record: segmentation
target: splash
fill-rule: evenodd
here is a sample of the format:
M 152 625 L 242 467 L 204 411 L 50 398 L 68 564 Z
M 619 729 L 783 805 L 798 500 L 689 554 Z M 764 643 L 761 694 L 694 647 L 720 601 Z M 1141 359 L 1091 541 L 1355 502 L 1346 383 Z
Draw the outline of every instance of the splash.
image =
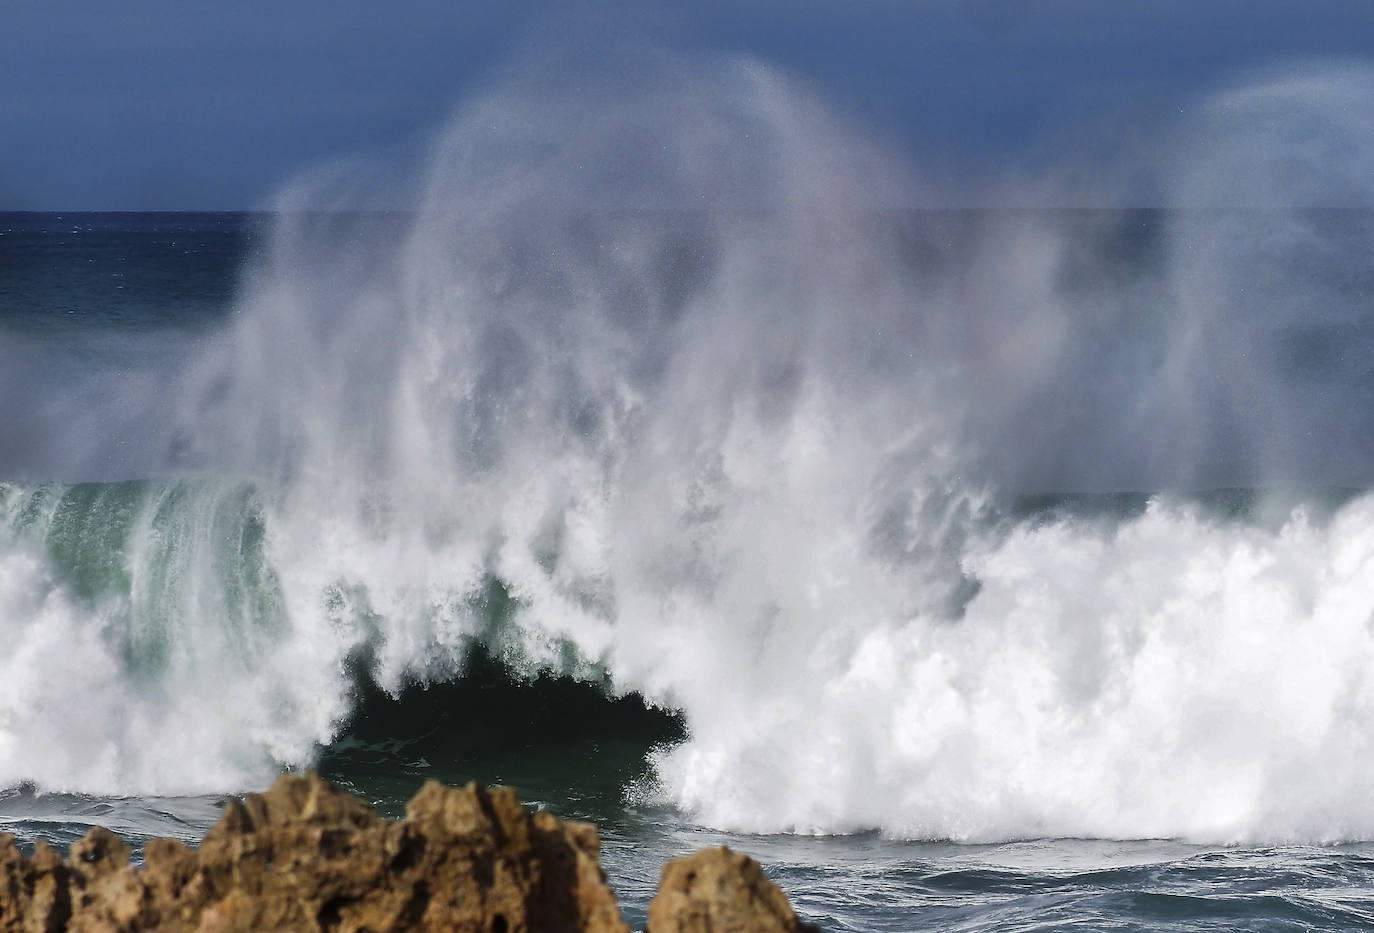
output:
M 757 832 L 882 830 L 897 836 L 979 839 L 1060 835 L 1300 840 L 1374 837 L 1366 745 L 1374 710 L 1369 670 L 1374 505 L 1360 497 L 1322 513 L 1283 506 L 1220 515 L 1187 496 L 1158 495 L 1141 511 L 1018 511 L 1016 493 L 1369 483 L 1374 447 L 1363 368 L 1369 216 L 1312 204 L 1314 190 L 1360 205 L 1368 181 L 1352 170 L 1323 181 L 1323 150 L 1368 152 L 1374 114 L 1342 104 L 1369 76 L 1344 70 L 1261 84 L 1205 103 L 1177 135 L 1163 188 L 1177 201 L 1164 211 L 926 212 L 920 179 L 788 79 L 752 61 L 696 66 L 654 58 L 613 75 L 525 75 L 465 106 L 431 148 L 405 209 L 375 212 L 367 185 L 339 169 L 286 192 L 269 246 L 246 274 L 235 320 L 171 385 L 167 419 L 115 417 L 136 444 L 144 485 L 7 486 L 0 617 L 15 645 L 0 698 L 0 784 L 27 779 L 55 788 L 148 793 L 242 787 L 311 758 L 347 718 L 359 669 L 384 689 L 455 677 L 475 642 L 521 671 L 558 670 L 682 711 L 687 740 L 654 755 L 658 794 L 708 824 Z M 100 716 L 51 691 L 53 670 L 78 673 Z M 1253 131 L 1276 123 L 1297 126 L 1287 147 Z M 1289 185 L 1296 150 L 1311 184 Z

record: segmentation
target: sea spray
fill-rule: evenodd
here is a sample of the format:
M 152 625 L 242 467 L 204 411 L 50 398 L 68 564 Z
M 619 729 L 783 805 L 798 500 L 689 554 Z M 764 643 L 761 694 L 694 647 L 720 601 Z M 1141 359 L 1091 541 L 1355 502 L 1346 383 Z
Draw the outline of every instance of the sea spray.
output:
M 1371 504 L 1359 498 L 1328 510 L 1215 514 L 1186 494 L 1092 516 L 1016 511 L 1017 493 L 1313 483 L 1368 485 L 1367 379 L 1360 366 L 1280 365 L 1369 339 L 1360 289 L 1368 274 L 1363 222 L 1312 214 L 1294 191 L 1262 173 L 1245 175 L 1265 209 L 1190 212 L 1209 176 L 1233 183 L 1249 120 L 1217 138 L 1182 126 L 1170 211 L 981 213 L 919 210 L 932 196 L 908 170 L 783 77 L 751 61 L 699 67 L 657 59 L 613 75 L 558 82 L 539 69 L 466 104 L 431 149 L 410 202 L 385 212 L 335 171 L 285 192 L 270 240 L 248 268 L 231 322 L 185 365 L 132 397 L 53 409 L 90 444 L 55 443 L 61 475 L 138 483 L 6 486 L 0 544 L 0 622 L 11 645 L 0 715 L 0 782 L 108 793 L 233 791 L 310 760 L 346 723 L 362 677 L 385 690 L 458 677 L 475 643 L 520 673 L 564 671 L 681 711 L 687 738 L 653 755 L 659 796 L 707 824 L 751 831 L 855 832 L 973 840 L 1059 835 L 1289 840 L 1368 838 L 1374 829 L 1361 760 L 1374 702 L 1367 689 Z M 1299 97 L 1297 114 L 1323 114 L 1359 76 L 1336 71 Z M 1362 110 L 1320 124 L 1327 144 L 1362 147 Z M 66 517 L 24 519 L 38 501 L 69 503 Z M 1244 100 L 1286 99 L 1282 84 L 1256 86 Z M 80 682 L 80 702 L 54 684 Z

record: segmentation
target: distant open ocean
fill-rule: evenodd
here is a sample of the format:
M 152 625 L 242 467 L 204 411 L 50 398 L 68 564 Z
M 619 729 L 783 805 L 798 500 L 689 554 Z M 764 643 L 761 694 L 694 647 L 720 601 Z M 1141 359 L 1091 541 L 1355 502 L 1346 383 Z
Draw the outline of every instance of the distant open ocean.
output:
M 609 879 L 632 925 L 641 925 L 663 860 L 722 842 L 756 856 L 805 917 L 828 930 L 1357 930 L 1374 926 L 1374 504 L 1373 217 L 1357 212 L 937 211 L 850 215 L 574 210 L 520 201 L 520 209 L 377 213 L 0 214 L 0 831 L 64 846 L 98 823 L 134 839 L 199 839 L 229 794 L 264 789 L 278 771 L 311 767 L 395 817 L 424 779 L 511 784 L 527 802 L 599 825 Z

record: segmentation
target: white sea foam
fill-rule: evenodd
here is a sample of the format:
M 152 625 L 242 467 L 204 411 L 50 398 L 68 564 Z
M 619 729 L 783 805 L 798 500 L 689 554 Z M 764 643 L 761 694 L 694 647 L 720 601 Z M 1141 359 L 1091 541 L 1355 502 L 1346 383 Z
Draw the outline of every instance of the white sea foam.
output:
M 1290 345 L 1363 347 L 1360 227 L 1332 229 L 1262 171 L 1246 174 L 1265 212 L 1170 216 L 1143 257 L 1102 254 L 1110 217 L 1031 214 L 1000 218 L 900 214 L 929 196 L 914 176 L 780 75 L 748 61 L 704 69 L 659 61 L 624 76 L 558 86 L 529 77 L 465 107 L 432 148 L 412 211 L 380 216 L 310 213 L 357 206 L 338 174 L 288 191 L 272 243 L 246 278 L 236 321 L 183 376 L 171 423 L 137 427 L 167 468 L 207 475 L 172 522 L 157 491 L 135 496 L 120 559 L 128 593 L 106 600 L 82 590 L 15 503 L 35 490 L 11 488 L 0 568 L 0 625 L 12 649 L 0 664 L 0 782 L 129 794 L 243 788 L 330 740 L 350 705 L 350 657 L 386 687 L 455 674 L 470 638 L 484 637 L 517 666 L 609 672 L 615 686 L 684 711 L 690 738 L 655 755 L 659 794 L 704 822 L 726 828 L 984 839 L 1032 836 L 1181 837 L 1213 840 L 1374 838 L 1369 752 L 1374 499 L 1354 500 L 1329 517 L 1224 518 L 1163 498 L 1135 518 L 1009 518 L 1010 493 L 1027 488 L 1160 488 L 1230 482 L 1369 482 L 1368 390 L 1359 367 L 1291 363 Z M 1320 114 L 1368 76 L 1342 72 L 1255 87 L 1231 101 L 1220 137 L 1188 126 L 1170 175 L 1185 194 L 1225 170 L 1249 142 L 1243 112 Z M 496 578 L 519 608 L 494 631 L 479 597 Z M 1323 141 L 1361 146 L 1368 115 L 1345 110 Z M 244 560 L 260 526 L 263 573 L 226 583 L 225 559 Z M 1234 284 L 1263 273 L 1264 296 L 1245 300 Z
M 843 831 L 877 827 L 892 835 L 979 840 L 1052 836 L 1302 841 L 1369 838 L 1374 829 L 1366 760 L 1374 718 L 1374 590 L 1374 500 L 1364 497 L 1319 529 L 1298 514 L 1277 533 L 1201 519 L 1189 511 L 1157 506 L 1117 530 L 1066 522 L 1019 530 L 969 563 L 983 585 L 959 623 L 883 620 L 862 628 L 846 642 L 818 645 L 783 674 L 702 680 L 718 695 L 716 715 L 692 719 L 693 741 L 662 755 L 659 766 L 669 795 L 711 823 L 750 830 Z

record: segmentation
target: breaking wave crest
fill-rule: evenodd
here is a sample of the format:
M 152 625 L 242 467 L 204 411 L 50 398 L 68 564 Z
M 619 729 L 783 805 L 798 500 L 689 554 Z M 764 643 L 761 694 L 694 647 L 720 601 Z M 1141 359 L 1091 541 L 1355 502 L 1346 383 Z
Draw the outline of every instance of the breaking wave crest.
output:
M 0 783 L 107 793 L 184 793 L 253 787 L 279 767 L 308 764 L 341 732 L 361 691 L 454 680 L 478 645 L 517 677 L 555 671 L 681 713 L 685 737 L 653 752 L 654 794 L 712 825 L 751 831 L 852 832 L 966 840 L 1050 836 L 1313 840 L 1374 838 L 1369 736 L 1374 736 L 1374 498 L 1282 496 L 1294 484 L 1369 485 L 1374 445 L 1366 372 L 1349 359 L 1374 338 L 1364 307 L 1370 216 L 1321 209 L 1321 168 L 1298 190 L 1257 160 L 1237 113 L 1330 115 L 1307 126 L 1346 146 L 1363 145 L 1374 114 L 1340 104 L 1371 79 L 1342 71 L 1248 89 L 1178 147 L 1172 191 L 1221 193 L 1210 211 L 980 213 L 912 210 L 930 195 L 915 176 L 784 78 L 750 61 L 703 69 L 659 61 L 645 71 L 560 89 L 528 76 L 466 106 L 429 152 L 407 210 L 367 212 L 368 188 L 345 168 L 287 191 L 269 245 L 246 273 L 233 323 L 165 387 L 166 417 L 96 410 L 133 443 L 138 481 L 0 485 Z M 1018 492 L 1146 489 L 1135 506 L 1068 509 L 1053 499 L 1027 510 Z M 1167 491 L 1226 485 L 1272 490 L 1238 511 Z M 1367 178 L 1351 171 L 1331 182 L 1345 203 L 1368 197 Z

